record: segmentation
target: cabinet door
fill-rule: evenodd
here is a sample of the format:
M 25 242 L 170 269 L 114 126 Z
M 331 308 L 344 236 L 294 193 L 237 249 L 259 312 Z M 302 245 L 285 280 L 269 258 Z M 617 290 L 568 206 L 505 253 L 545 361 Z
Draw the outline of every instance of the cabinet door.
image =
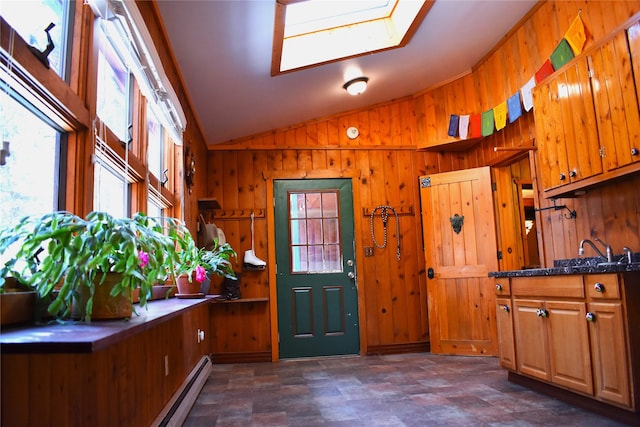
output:
M 621 303 L 588 303 L 589 312 L 593 315 L 592 320 L 589 324 L 589 330 L 591 338 L 591 347 L 595 379 L 595 395 L 599 399 L 627 406 L 631 404 L 630 394 L 629 371 L 628 367 L 623 312 Z
M 567 157 L 562 124 L 562 120 L 558 92 L 558 76 L 535 87 L 533 92 L 534 102 L 534 109 L 538 163 L 544 189 L 554 188 L 569 182 L 567 175 Z
M 516 339 L 517 359 L 517 371 L 522 374 L 527 375 L 544 380 L 550 380 L 549 359 L 549 351 L 547 339 L 545 318 L 538 315 L 538 310 L 543 309 L 543 302 L 539 300 L 518 299 L 514 299 L 513 304 L 514 335 Z
M 548 311 L 547 321 L 550 358 L 551 381 L 556 384 L 588 394 L 593 394 L 593 385 L 591 369 L 591 360 L 588 331 L 586 319 L 586 303 L 575 302 L 547 301 L 545 304 Z
M 629 50 L 630 52 L 634 78 L 636 89 L 637 101 L 640 106 L 640 21 L 629 27 L 627 31 L 627 35 L 629 46 Z
M 574 62 L 545 83 L 536 88 L 534 100 L 535 105 L 534 109 L 539 160 L 545 189 L 557 187 L 602 173 L 602 163 L 596 125 L 596 119 L 588 65 L 585 58 Z
M 589 56 L 593 74 L 592 85 L 593 89 L 599 138 L 604 150 L 604 167 L 608 171 L 639 161 L 640 157 L 637 152 L 640 148 L 640 118 L 635 84 L 626 32 L 621 31 Z
M 496 313 L 498 334 L 500 361 L 501 366 L 507 369 L 515 371 L 516 369 L 516 356 L 515 349 L 511 299 L 499 298 L 496 301 Z

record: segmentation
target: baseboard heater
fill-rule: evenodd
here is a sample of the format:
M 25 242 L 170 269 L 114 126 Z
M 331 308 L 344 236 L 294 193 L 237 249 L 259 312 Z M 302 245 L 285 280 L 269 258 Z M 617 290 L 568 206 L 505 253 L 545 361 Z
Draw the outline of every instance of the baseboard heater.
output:
M 193 369 L 180 387 L 175 393 L 155 420 L 152 425 L 154 427 L 177 427 L 182 426 L 190 410 L 197 398 L 208 377 L 212 370 L 212 364 L 211 360 L 208 356 L 204 356 Z

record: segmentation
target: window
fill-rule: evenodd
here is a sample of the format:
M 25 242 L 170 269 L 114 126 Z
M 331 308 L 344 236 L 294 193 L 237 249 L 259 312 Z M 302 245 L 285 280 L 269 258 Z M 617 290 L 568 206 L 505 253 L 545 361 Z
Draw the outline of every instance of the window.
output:
M 75 2 L 62 0 L 31 0 L 26 7 L 24 0 L 2 0 L 2 16 L 27 43 L 40 51 L 44 51 L 47 47 L 48 41 L 45 30 L 52 22 L 55 26 L 48 32 L 55 47 L 47 57 L 51 68 L 64 79 L 68 76 L 68 61 L 70 56 L 67 52 L 72 29 L 71 25 Z
M 291 261 L 291 273 L 319 273 L 342 272 L 342 257 L 340 243 L 339 216 L 338 207 L 338 191 L 328 191 L 326 192 L 293 192 L 289 194 L 289 218 Z
M 128 130 L 131 116 L 130 109 L 130 75 L 125 64 L 106 34 L 104 25 L 98 25 L 97 35 L 99 43 L 98 71 L 96 111 L 98 116 L 120 140 L 127 142 L 131 137 Z
M 163 178 L 163 172 L 164 166 L 163 162 L 164 148 L 164 134 L 162 126 L 152 108 L 147 103 L 147 138 L 148 142 L 147 151 L 147 159 L 149 171 L 162 181 Z
M 94 172 L 94 196 L 93 209 L 96 211 L 102 211 L 107 212 L 116 217 L 128 217 L 130 210 L 129 206 L 130 194 L 130 186 L 126 178 L 120 173 L 109 165 L 101 156 L 97 156 Z
M 0 224 L 9 224 L 26 215 L 41 215 L 61 208 L 57 195 L 64 193 L 60 173 L 59 155 L 61 142 L 63 135 L 42 120 L 26 107 L 3 92 L 0 92 L 0 117 L 2 117 L 2 143 L 8 155 L 4 159 L 5 164 L 0 166 Z
M 276 19 L 274 39 L 274 55 L 272 59 L 272 75 L 351 57 L 369 54 L 376 51 L 405 46 L 434 2 L 410 0 L 377 0 L 345 1 L 307 0 L 306 1 L 276 2 Z

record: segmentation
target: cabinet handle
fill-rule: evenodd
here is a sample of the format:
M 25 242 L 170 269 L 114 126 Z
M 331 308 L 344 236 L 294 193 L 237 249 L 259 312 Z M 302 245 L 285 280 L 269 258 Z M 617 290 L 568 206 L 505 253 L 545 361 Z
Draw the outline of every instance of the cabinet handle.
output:
M 631 155 L 633 156 L 637 156 L 640 152 L 637 147 L 636 149 L 635 147 L 631 149 Z
M 562 181 L 566 180 L 566 175 L 564 173 L 560 173 L 559 178 L 560 181 Z
M 575 170 L 571 170 L 569 174 L 570 178 L 571 176 L 572 178 L 577 176 L 577 171 Z
M 503 289 L 502 285 L 499 283 L 497 283 L 496 286 L 496 290 L 498 291 L 502 291 Z
M 596 282 L 594 286 L 594 290 L 599 293 L 603 293 L 605 291 L 605 287 L 602 283 L 598 282 Z
M 501 308 L 507 313 L 511 312 L 510 311 L 510 310 L 509 306 L 505 304 L 506 305 L 502 305 Z
M 544 309 L 538 309 L 537 308 L 536 313 L 538 317 L 547 318 L 548 316 L 548 311 Z
M 589 322 L 595 322 L 596 318 L 596 317 L 595 313 L 589 312 L 586 315 L 586 320 Z

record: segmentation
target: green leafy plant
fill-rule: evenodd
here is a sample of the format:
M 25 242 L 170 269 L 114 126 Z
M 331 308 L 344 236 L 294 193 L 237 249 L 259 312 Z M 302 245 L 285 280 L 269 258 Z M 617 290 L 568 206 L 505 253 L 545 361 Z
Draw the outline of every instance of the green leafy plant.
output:
M 104 212 L 92 212 L 84 219 L 69 212 L 55 212 L 41 216 L 29 216 L 21 219 L 16 225 L 0 230 L 0 255 L 11 248 L 16 251 L 0 268 L 0 288 L 4 284 L 5 278 L 11 276 L 32 287 L 42 299 L 51 299 L 54 289 L 59 291 L 48 307 L 48 312 L 60 318 L 67 317 L 81 287 L 88 287 L 90 296 L 86 303 L 84 320 L 90 321 L 95 287 L 103 283 L 108 273 L 119 273 L 121 278 L 110 292 L 111 296 L 124 295 L 130 296 L 134 289 L 139 288 L 140 307 L 144 307 L 151 296 L 151 287 L 174 273 L 179 259 L 175 241 L 177 235 L 187 244 L 191 235 L 185 225 L 176 219 L 153 219 L 142 213 L 135 214 L 133 218 L 116 218 Z
M 214 245 L 212 249 L 198 248 L 194 239 L 189 230 L 181 229 L 175 229 L 175 232 L 170 233 L 176 242 L 179 250 L 176 252 L 177 261 L 174 267 L 176 277 L 182 275 L 187 275 L 190 281 L 194 279 L 199 282 L 204 281 L 208 275 L 214 274 L 224 276 L 235 277 L 232 267 L 231 258 L 236 256 L 236 253 L 228 243 L 219 246 L 216 238 L 214 241 Z

